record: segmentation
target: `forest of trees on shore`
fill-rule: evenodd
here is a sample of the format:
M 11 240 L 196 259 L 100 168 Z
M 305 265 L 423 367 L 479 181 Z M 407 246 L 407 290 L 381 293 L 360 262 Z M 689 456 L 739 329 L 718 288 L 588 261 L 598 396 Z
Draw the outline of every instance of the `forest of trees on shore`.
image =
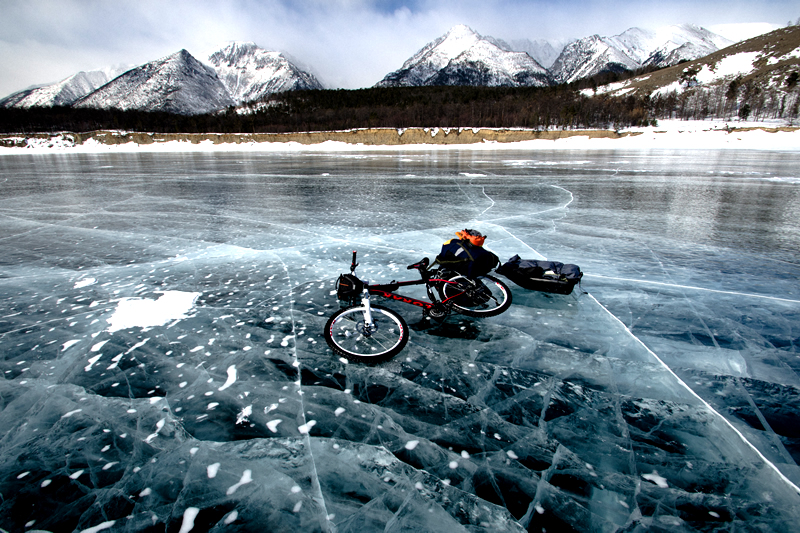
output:
M 272 95 L 269 100 L 255 103 L 247 113 L 241 113 L 232 108 L 220 113 L 188 116 L 156 112 L 129 111 L 60 107 L 20 109 L 0 109 L 0 133 L 26 133 L 64 131 L 81 132 L 105 129 L 115 129 L 164 133 L 275 133 L 309 131 L 325 131 L 372 127 L 406 128 L 411 127 L 514 127 L 538 129 L 571 128 L 618 128 L 646 123 L 650 120 L 643 102 L 634 98 L 587 98 L 574 88 L 565 86 L 545 88 L 462 87 L 443 86 L 437 87 L 381 88 L 353 90 L 328 90 L 294 91 Z
M 655 97 L 629 96 L 614 97 L 581 90 L 630 77 L 638 72 L 609 73 L 573 84 L 539 88 L 452 86 L 295 91 L 271 95 L 267 100 L 251 103 L 244 113 L 233 108 L 217 113 L 192 116 L 155 112 L 59 107 L 20 109 L 0 108 L 0 133 L 19 134 L 116 130 L 164 133 L 273 133 L 344 130 L 358 128 L 398 128 L 421 127 L 465 128 L 525 128 L 537 130 L 568 129 L 618 129 L 634 126 L 655 125 L 660 118 L 696 119 L 710 118 L 779 118 L 796 119 L 798 114 L 797 74 L 784 91 L 772 92 L 734 82 L 711 91 L 688 91 Z

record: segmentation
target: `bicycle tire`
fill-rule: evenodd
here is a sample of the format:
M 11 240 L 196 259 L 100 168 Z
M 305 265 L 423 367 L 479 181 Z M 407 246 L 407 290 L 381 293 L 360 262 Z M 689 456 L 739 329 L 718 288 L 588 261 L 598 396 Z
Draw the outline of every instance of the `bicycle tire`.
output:
M 512 295 L 509 287 L 497 278 L 489 275 L 471 278 L 461 275 L 456 275 L 448 279 L 454 283 L 444 283 L 437 288 L 443 301 L 449 301 L 456 312 L 469 316 L 480 317 L 495 316 L 502 313 L 508 309 L 512 302 Z
M 352 361 L 360 362 L 375 363 L 388 360 L 404 349 L 409 339 L 409 329 L 404 319 L 393 310 L 377 305 L 370 305 L 373 323 L 373 331 L 368 335 L 364 334 L 363 312 L 365 308 L 362 304 L 337 311 L 330 317 L 325 326 L 324 337 L 327 343 L 334 352 Z

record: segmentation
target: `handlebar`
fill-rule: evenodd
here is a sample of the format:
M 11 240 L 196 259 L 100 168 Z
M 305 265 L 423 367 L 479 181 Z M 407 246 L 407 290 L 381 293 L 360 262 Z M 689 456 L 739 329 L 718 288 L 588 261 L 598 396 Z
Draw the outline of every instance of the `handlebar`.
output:
M 357 253 L 358 252 L 354 250 L 352 256 L 352 260 L 350 268 L 351 273 L 353 273 L 358 265 L 356 261 Z

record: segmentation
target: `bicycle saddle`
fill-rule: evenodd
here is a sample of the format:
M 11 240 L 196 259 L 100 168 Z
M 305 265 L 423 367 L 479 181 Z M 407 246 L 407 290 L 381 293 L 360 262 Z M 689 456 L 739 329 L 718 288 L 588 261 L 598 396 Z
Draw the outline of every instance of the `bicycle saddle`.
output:
M 417 269 L 422 271 L 426 270 L 430 262 L 429 258 L 425 257 L 420 261 L 414 264 L 408 266 L 407 269 Z

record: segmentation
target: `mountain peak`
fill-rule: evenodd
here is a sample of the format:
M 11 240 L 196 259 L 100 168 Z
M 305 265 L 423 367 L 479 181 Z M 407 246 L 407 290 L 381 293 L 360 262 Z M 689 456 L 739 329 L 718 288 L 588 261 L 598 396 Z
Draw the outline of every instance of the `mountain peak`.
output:
M 462 24 L 458 24 L 450 29 L 446 34 L 447 37 L 457 38 L 470 37 L 475 37 L 480 38 L 480 35 L 467 25 Z
M 545 69 L 526 53 L 508 51 L 508 46 L 490 37 L 482 36 L 464 24 L 453 27 L 444 35 L 429 43 L 405 62 L 400 70 L 390 73 L 375 86 L 380 87 L 439 85 L 533 86 L 549 85 L 551 80 Z
M 252 56 L 255 51 L 259 48 L 254 42 L 232 41 L 219 50 L 213 53 L 209 57 L 210 63 L 216 67 L 218 67 L 225 63 L 232 67 L 241 57 Z
M 196 114 L 213 112 L 234 104 L 214 71 L 197 60 L 187 50 L 183 49 L 168 56 L 145 64 L 130 70 L 78 101 L 75 105 L 79 107 L 133 109 L 148 111 L 163 111 L 181 114 Z
M 238 103 L 248 102 L 261 99 L 270 94 L 292 90 L 322 89 L 322 85 L 313 75 L 301 69 L 279 52 L 266 50 L 251 42 L 232 42 L 209 56 L 209 61 L 233 99 Z

